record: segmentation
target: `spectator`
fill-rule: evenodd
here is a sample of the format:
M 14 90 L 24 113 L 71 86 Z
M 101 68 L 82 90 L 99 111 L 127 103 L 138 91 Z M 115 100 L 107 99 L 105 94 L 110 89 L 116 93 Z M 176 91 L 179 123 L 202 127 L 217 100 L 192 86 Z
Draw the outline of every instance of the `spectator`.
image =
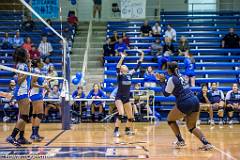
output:
M 162 49 L 163 49 L 159 38 L 156 38 L 155 42 L 153 44 L 152 42 L 151 49 L 151 55 L 154 56 L 153 60 L 156 61 L 157 61 L 157 57 L 162 53 Z
M 111 42 L 110 43 L 113 47 L 114 49 L 114 46 L 118 41 L 119 38 L 118 33 L 119 32 L 115 31 L 114 30 L 113 35 L 111 38 Z
M 56 77 L 58 77 L 58 74 L 55 69 L 53 65 L 50 65 L 48 71 L 47 76 Z M 54 86 L 58 86 L 59 84 L 58 80 L 54 79 L 56 80 L 52 79 L 48 79 L 48 83 L 50 88 L 53 88 Z
M 196 76 L 195 71 L 195 60 L 192 54 L 187 52 L 185 54 L 184 64 L 185 68 L 185 77 L 188 84 L 190 84 L 191 87 L 195 87 L 195 74 Z
M 168 24 L 170 25 L 167 25 L 167 30 L 165 32 L 165 37 L 168 37 L 172 40 L 170 41 L 176 42 L 176 33 L 175 29 L 172 28 L 172 25 Z
M 111 41 L 111 39 L 109 38 L 107 38 L 106 42 L 103 46 L 103 54 L 104 58 L 106 56 L 112 56 L 116 53 L 115 52 L 110 43 Z
M 36 59 L 40 58 L 40 53 L 35 45 L 32 45 L 30 52 L 29 50 L 30 58 L 31 59 Z
M 174 52 L 174 47 L 172 43 L 170 38 L 169 37 L 165 37 L 165 44 L 163 46 L 163 53 L 162 57 L 158 58 L 159 69 L 165 69 L 166 67 L 166 65 L 169 60 L 169 56 L 172 56 Z
M 27 20 L 23 22 L 22 27 L 23 30 L 27 32 L 32 32 L 35 26 L 35 22 L 32 20 L 31 16 L 27 16 Z
M 41 43 L 39 44 L 38 51 L 39 51 L 41 56 L 43 59 L 50 56 L 52 54 L 53 50 L 51 43 L 50 44 L 47 40 L 47 38 L 48 37 L 44 36 L 43 35 Z
M 61 115 L 61 107 L 60 102 L 54 101 L 50 102 L 47 102 L 47 104 L 45 108 L 45 116 L 47 121 L 48 119 L 48 114 L 50 109 L 58 110 L 59 112 L 60 117 Z M 52 99 L 59 99 L 60 97 L 60 93 L 59 88 L 56 84 L 50 91 L 48 94 L 47 98 Z
M 6 31 L 5 34 L 3 38 L 1 38 L 1 49 L 12 49 L 13 45 L 12 47 L 13 43 L 13 39 L 9 37 L 9 35 Z
M 72 38 L 73 34 L 73 33 L 70 27 L 65 27 L 63 31 L 63 37 L 67 39 L 68 43 L 70 40 L 72 44 L 73 36 Z
M 223 123 L 224 109 L 225 102 L 224 104 L 224 96 L 223 91 L 218 89 L 216 83 L 212 83 L 211 86 L 211 90 L 209 91 L 210 95 L 210 101 L 212 105 L 213 111 L 218 111 L 218 115 L 220 122 L 219 120 L 219 125 L 221 125 L 222 127 Z
M 106 97 L 103 91 L 101 90 L 99 85 L 95 83 L 93 86 L 93 88 L 89 93 L 87 97 L 89 99 L 102 99 Z M 103 115 L 102 116 L 103 112 L 103 102 L 101 101 L 93 101 L 91 105 L 91 109 L 92 119 L 93 123 L 95 120 L 95 110 L 98 109 L 99 111 L 99 119 L 101 119 Z
M 142 25 L 140 29 L 141 35 L 141 36 L 148 37 L 146 36 L 151 36 L 152 30 L 151 26 L 147 24 L 149 23 L 147 22 L 149 21 L 145 20 L 143 25 Z
M 68 16 L 67 21 L 70 25 L 74 27 L 76 31 L 79 22 L 78 19 L 78 17 L 76 16 L 74 11 L 70 11 Z
M 144 87 L 147 88 L 156 87 L 156 82 L 157 82 L 154 71 L 151 66 L 148 66 L 148 67 L 145 74 L 144 75 Z
M 208 89 L 207 85 L 202 85 L 201 90 L 197 95 L 198 98 L 200 103 L 200 110 L 203 111 L 207 111 L 209 114 L 210 118 L 209 123 L 212 125 L 214 125 L 213 115 L 213 111 L 212 106 L 210 100 L 211 95 L 210 94 L 208 91 Z M 199 119 L 197 122 L 197 125 L 200 125 L 201 121 Z
M 50 66 L 53 66 L 53 64 L 52 64 L 50 59 L 48 57 L 44 59 L 44 63 L 42 64 L 44 64 L 42 69 L 41 72 L 45 75 L 47 75 L 49 70 Z
M 238 112 L 240 117 L 240 90 L 238 88 L 238 84 L 236 83 L 235 82 L 232 86 L 232 90 L 228 91 L 226 95 L 226 106 L 225 110 L 227 114 L 228 118 L 228 124 L 230 125 L 234 124 L 233 123 L 232 119 L 233 115 L 234 112 Z
M 161 33 L 161 28 L 159 24 L 159 22 L 156 22 L 154 26 L 152 28 L 152 33 L 153 37 L 160 37 Z
M 229 33 L 225 35 L 222 41 L 222 48 L 239 48 L 240 46 L 240 37 L 234 32 L 234 28 L 230 28 L 229 31 Z
M 181 56 L 186 55 L 184 54 L 189 52 L 189 44 L 186 38 L 187 37 L 181 36 L 179 43 L 178 50 L 178 54 Z
M 13 48 L 21 47 L 23 45 L 24 41 L 22 37 L 20 37 L 20 33 L 21 32 L 17 31 L 13 39 Z
M 126 35 L 126 32 L 123 32 L 122 35 L 123 42 L 129 47 L 130 41 L 129 43 L 129 39 Z
M 4 114 L 4 121 L 7 121 L 14 117 L 15 117 L 15 119 L 18 114 L 18 105 L 15 100 L 13 95 L 14 93 L 14 89 L 15 91 L 16 84 L 14 80 L 11 80 L 9 85 L 8 94 L 9 92 L 12 96 L 12 98 L 10 99 L 4 98 L 3 101 L 5 103 L 4 106 L 4 110 L 3 108 Z
M 126 44 L 124 43 L 122 38 L 120 37 L 118 41 L 118 43 L 116 43 L 114 47 L 116 57 L 117 55 L 121 55 L 121 53 L 126 53 L 126 51 L 128 48 Z
M 94 5 L 93 8 L 93 17 L 95 20 L 96 16 L 96 12 L 98 12 L 98 18 L 101 19 L 101 14 L 102 4 L 102 0 L 93 0 Z
M 28 51 L 29 54 L 32 49 L 32 45 L 33 45 L 32 41 L 30 37 L 26 37 L 25 40 L 25 41 L 22 47 L 23 48 Z
M 46 26 L 42 28 L 42 35 L 45 36 L 52 36 L 53 34 L 52 30 L 48 27 Z M 52 21 L 49 19 L 47 19 L 46 21 L 52 28 Z
M 77 111 L 75 112 L 80 113 L 81 116 L 82 113 L 82 109 L 86 107 L 85 103 L 87 102 L 83 101 L 74 101 L 73 105 L 72 106 L 72 110 Z M 85 94 L 83 90 L 83 87 L 82 86 L 78 86 L 77 88 L 78 89 L 74 91 L 72 95 L 73 100 L 74 99 L 78 99 L 85 98 Z

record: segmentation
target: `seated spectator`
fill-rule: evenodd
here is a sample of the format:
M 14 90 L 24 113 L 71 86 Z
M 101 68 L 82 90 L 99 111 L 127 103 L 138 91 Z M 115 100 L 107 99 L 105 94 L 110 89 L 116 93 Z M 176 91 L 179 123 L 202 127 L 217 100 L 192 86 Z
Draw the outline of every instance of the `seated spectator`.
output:
M 13 39 L 9 37 L 9 35 L 6 31 L 5 34 L 3 38 L 1 38 L 1 49 L 12 49 L 13 45 Z
M 9 120 L 11 120 L 11 118 L 13 118 L 17 119 L 18 111 L 18 105 L 13 95 L 14 95 L 14 91 L 16 86 L 16 84 L 14 80 L 11 80 L 9 86 L 9 88 L 7 92 L 11 94 L 12 96 L 12 98 L 11 99 L 3 98 L 3 100 L 1 100 L 5 103 L 4 106 L 3 110 L 4 112 L 4 118 L 3 118 L 5 122 Z
M 74 101 L 73 105 L 72 106 L 72 110 L 75 111 L 81 115 L 82 113 L 82 109 L 86 107 L 86 102 L 84 101 Z M 78 86 L 77 88 L 78 89 L 74 91 L 72 95 L 73 100 L 74 99 L 78 99 L 85 98 L 85 94 L 83 90 L 83 87 L 82 86 Z
M 150 49 L 151 49 L 151 55 L 154 56 L 153 60 L 154 62 L 157 61 L 157 57 L 161 55 L 163 47 L 162 49 L 162 45 L 161 42 L 159 38 L 156 38 L 155 42 L 153 42 Z
M 42 39 L 41 43 L 39 45 L 38 50 L 40 53 L 42 59 L 43 57 L 43 59 L 50 56 L 52 54 L 53 50 L 51 43 L 47 41 L 47 37 L 45 36 L 43 36 Z
M 43 62 L 44 65 L 41 71 L 44 75 L 47 75 L 49 70 L 50 66 L 54 66 L 53 65 L 51 62 L 51 61 L 48 57 L 44 59 L 44 64 Z
M 159 22 L 156 22 L 154 26 L 152 28 L 152 33 L 153 37 L 160 37 L 161 33 L 161 28 L 159 24 Z
M 32 49 L 32 45 L 33 45 L 32 41 L 30 37 L 26 37 L 24 43 L 22 47 L 23 48 L 29 52 L 29 54 Z
M 232 90 L 228 91 L 226 95 L 226 106 L 225 110 L 227 114 L 228 118 L 228 124 L 230 125 L 234 124 L 233 123 L 232 119 L 234 112 L 238 112 L 240 117 L 240 91 L 238 87 L 238 84 L 234 83 L 232 86 Z
M 60 102 L 54 101 L 50 102 L 47 102 L 47 104 L 45 108 L 45 112 L 44 110 L 45 114 L 46 120 L 48 120 L 48 114 L 50 109 L 58 110 L 60 117 L 61 115 L 61 107 Z M 59 88 L 56 84 L 50 91 L 48 94 L 47 98 L 50 99 L 59 99 L 60 97 L 60 93 Z
M 47 76 L 56 77 L 58 77 L 58 74 L 55 69 L 53 65 L 50 65 L 48 71 Z M 53 88 L 54 86 L 58 86 L 59 85 L 59 81 L 55 79 L 56 80 L 52 79 L 48 79 L 49 88 Z
M 109 38 L 107 38 L 106 42 L 103 46 L 103 54 L 104 58 L 106 56 L 111 56 L 115 55 L 114 47 L 113 49 L 110 43 L 111 41 L 111 39 Z
M 145 20 L 143 25 L 142 25 L 140 29 L 141 35 L 142 36 L 146 37 L 151 36 L 152 30 L 151 26 L 147 24 L 149 23 L 147 22 L 149 21 Z
M 171 41 L 171 38 L 167 37 L 165 37 L 165 42 L 163 46 L 163 50 L 162 57 L 159 57 L 158 59 L 159 69 L 165 69 L 168 61 L 169 61 L 169 56 L 172 56 L 174 52 L 174 47 Z
M 240 48 L 240 37 L 234 32 L 234 28 L 230 28 L 229 31 L 229 33 L 225 35 L 222 41 L 222 48 Z
M 127 37 L 126 32 L 123 32 L 122 35 L 123 42 L 129 47 L 130 41 L 129 43 L 129 38 Z
M 67 21 L 68 23 L 75 28 L 76 31 L 78 24 L 78 18 L 76 16 L 74 11 L 71 12 L 70 11 L 67 19 Z
M 181 36 L 179 43 L 178 50 L 178 55 L 182 56 L 186 55 L 184 54 L 189 52 L 189 44 L 186 38 L 187 37 Z
M 40 58 L 40 53 L 35 45 L 32 45 L 30 52 L 29 50 L 30 58 L 31 59 L 36 59 Z
M 224 102 L 224 96 L 223 91 L 218 89 L 216 83 L 212 83 L 211 86 L 211 90 L 209 91 L 210 95 L 210 101 L 212 105 L 213 111 L 218 111 L 218 115 L 220 122 L 219 120 L 219 125 L 223 125 L 224 108 L 225 103 Z
M 119 38 L 118 33 L 119 32 L 115 31 L 114 30 L 113 35 L 110 39 L 111 39 L 110 43 L 114 49 L 114 46 L 118 41 Z
M 145 74 L 144 75 L 144 87 L 147 88 L 156 87 L 156 82 L 157 82 L 154 71 L 153 70 L 151 66 L 148 66 Z
M 23 22 L 22 27 L 23 30 L 27 32 L 32 32 L 35 26 L 35 22 L 32 20 L 31 16 L 27 16 L 27 20 Z
M 200 103 L 200 111 L 206 111 L 208 112 L 210 117 L 209 124 L 214 125 L 213 115 L 213 111 L 212 106 L 210 100 L 211 96 L 209 92 L 208 93 L 208 89 L 207 85 L 202 85 L 201 90 L 197 95 L 198 98 Z M 200 125 L 201 122 L 198 117 L 197 125 Z
M 185 54 L 184 64 L 185 68 L 185 78 L 187 83 L 190 84 L 191 87 L 195 87 L 195 74 L 196 76 L 195 71 L 195 60 L 192 54 L 187 52 Z
M 54 35 L 54 34 L 50 28 L 46 26 L 45 25 L 42 29 L 42 35 L 46 36 L 50 36 Z M 46 21 L 52 28 L 52 21 L 49 19 L 47 19 Z
M 95 83 L 93 86 L 93 88 L 89 93 L 87 97 L 89 99 L 93 99 L 97 100 L 98 99 L 102 99 L 106 97 L 103 91 L 101 90 L 99 85 Z M 95 120 L 95 110 L 98 109 L 99 113 L 99 121 L 103 116 L 103 102 L 101 101 L 93 101 L 91 105 L 91 109 L 92 119 L 93 123 Z
M 24 41 L 22 37 L 20 37 L 20 33 L 21 32 L 17 31 L 13 39 L 13 48 L 21 47 L 23 45 Z
M 127 45 L 124 43 L 122 38 L 120 37 L 118 41 L 119 42 L 115 44 L 114 48 L 115 52 L 115 55 L 118 56 L 122 54 L 123 52 L 125 54 L 127 49 L 128 49 Z
M 165 32 L 165 37 L 168 37 L 172 40 L 170 41 L 176 42 L 176 33 L 175 29 L 172 28 L 172 25 L 168 24 L 170 25 L 167 25 L 167 30 Z

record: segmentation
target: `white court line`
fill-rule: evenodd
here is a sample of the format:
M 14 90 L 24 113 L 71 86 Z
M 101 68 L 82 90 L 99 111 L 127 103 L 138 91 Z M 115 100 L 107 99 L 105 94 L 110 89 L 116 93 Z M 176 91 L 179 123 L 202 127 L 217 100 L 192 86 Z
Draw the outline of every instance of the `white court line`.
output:
M 218 148 L 215 146 L 213 146 L 215 150 L 219 151 L 221 153 L 232 160 L 236 160 L 238 159 L 232 156 L 232 155 L 227 153 L 219 148 Z

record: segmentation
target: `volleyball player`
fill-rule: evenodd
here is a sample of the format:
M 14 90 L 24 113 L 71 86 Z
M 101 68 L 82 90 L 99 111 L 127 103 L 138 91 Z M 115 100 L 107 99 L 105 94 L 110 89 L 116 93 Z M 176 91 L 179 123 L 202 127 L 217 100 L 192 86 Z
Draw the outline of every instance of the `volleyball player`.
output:
M 14 95 L 19 107 L 19 117 L 13 130 L 11 135 L 6 139 L 7 142 L 16 146 L 21 146 L 21 144 L 32 144 L 24 137 L 25 125 L 29 119 L 29 108 L 30 110 L 29 94 L 28 96 L 30 85 L 30 76 L 20 73 L 18 73 L 17 76 L 16 83 L 16 87 L 14 93 Z M 16 64 L 16 69 L 28 72 L 30 70 L 28 65 L 29 61 L 29 57 L 25 49 L 20 48 L 16 48 L 16 49 L 13 55 L 13 59 Z M 19 136 L 18 140 L 16 140 L 16 136 L 18 135 L 19 132 Z
M 119 127 L 124 117 L 124 112 L 125 112 L 127 117 L 127 121 L 125 131 L 126 135 L 133 135 L 134 133 L 131 129 L 132 124 L 134 117 L 132 110 L 133 107 L 132 106 L 130 102 L 130 90 L 132 82 L 132 77 L 134 72 L 136 72 L 139 68 L 143 60 L 144 56 L 144 52 L 140 50 L 137 51 L 141 53 L 141 56 L 135 69 L 129 71 L 128 67 L 126 65 L 122 65 L 124 60 L 125 56 L 124 54 L 121 54 L 121 58 L 118 63 L 117 66 L 117 72 L 118 90 L 115 99 L 115 104 L 117 108 L 118 112 L 117 117 L 115 124 L 114 135 L 115 137 L 119 137 L 120 135 L 119 131 Z
M 165 76 L 162 74 L 157 74 L 156 76 L 159 81 L 160 79 L 160 84 L 163 90 L 164 97 L 165 96 L 170 96 L 172 93 L 176 98 L 176 105 L 170 112 L 168 116 L 168 123 L 177 138 L 176 147 L 180 147 L 185 146 L 185 142 L 181 135 L 179 127 L 176 121 L 184 117 L 185 117 L 186 123 L 190 133 L 192 133 L 203 143 L 203 147 L 200 147 L 200 149 L 205 150 L 211 150 L 213 147 L 207 140 L 203 134 L 200 130 L 201 129 L 196 128 L 196 123 L 198 119 L 199 109 L 199 103 L 198 99 L 193 93 L 188 86 L 183 77 L 182 78 L 179 74 L 178 64 L 175 62 L 171 62 L 167 64 L 168 74 L 172 76 L 167 80 L 165 80 Z
M 239 112 L 240 112 L 240 90 L 238 88 L 238 84 L 234 83 L 232 86 L 232 90 L 228 91 L 226 95 L 226 106 L 225 110 L 228 116 L 228 124 L 230 125 L 234 124 L 233 123 L 232 119 L 234 111 Z
M 39 142 L 44 138 L 40 136 L 38 132 L 39 132 L 39 126 L 41 121 L 44 117 L 43 100 L 43 89 L 48 89 L 48 85 L 45 83 L 43 82 L 45 81 L 44 78 L 40 77 L 32 76 L 31 84 L 30 97 L 32 104 L 33 109 L 32 114 L 32 133 L 30 137 L 33 141 Z M 43 66 L 41 59 L 34 59 L 32 62 L 32 72 L 36 74 L 41 74 L 41 71 L 40 71 Z

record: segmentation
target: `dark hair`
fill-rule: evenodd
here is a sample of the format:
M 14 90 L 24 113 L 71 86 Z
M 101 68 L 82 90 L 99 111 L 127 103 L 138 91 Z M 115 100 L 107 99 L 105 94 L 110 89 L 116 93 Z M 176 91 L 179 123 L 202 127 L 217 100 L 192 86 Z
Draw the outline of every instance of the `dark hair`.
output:
M 52 23 L 51 19 L 48 19 L 45 21 L 49 22 L 50 27 L 52 24 Z
M 35 58 L 37 59 L 33 59 L 31 63 L 32 63 L 32 67 L 37 68 L 39 63 L 41 63 L 41 59 L 39 58 Z
M 208 88 L 207 84 L 203 84 L 202 83 L 201 88 L 206 87 Z
M 167 65 L 168 70 L 170 70 L 172 74 L 177 75 L 175 76 L 179 76 L 178 69 L 178 63 L 174 61 L 172 62 L 168 62 Z
M 26 38 L 25 36 L 24 42 L 26 43 L 28 38 L 32 41 L 31 37 L 27 36 Z
M 15 50 L 14 54 L 13 52 L 13 61 L 16 63 L 26 63 L 27 61 L 27 54 L 26 50 L 20 47 L 17 47 Z
M 94 83 L 93 85 L 93 89 L 95 85 L 97 85 L 99 90 L 101 89 L 99 84 L 98 83 Z
M 79 89 L 83 90 L 83 87 L 82 86 L 78 86 L 77 89 L 78 91 Z

